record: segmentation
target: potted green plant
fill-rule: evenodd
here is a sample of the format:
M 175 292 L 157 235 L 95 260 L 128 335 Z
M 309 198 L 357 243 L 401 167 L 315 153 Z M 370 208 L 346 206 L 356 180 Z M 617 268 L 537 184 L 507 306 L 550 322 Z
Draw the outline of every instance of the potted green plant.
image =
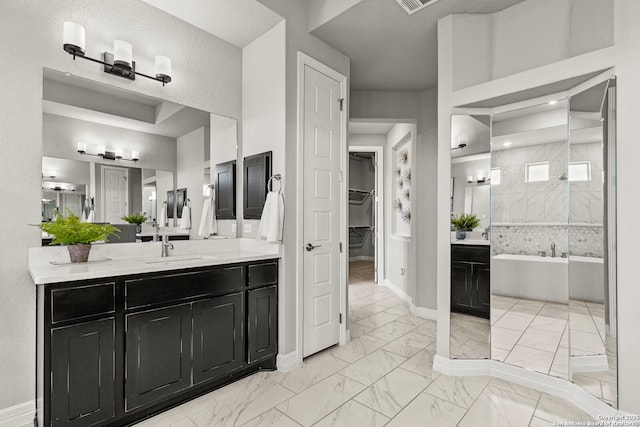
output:
M 128 223 L 137 225 L 137 233 L 140 233 L 142 224 L 148 220 L 148 216 L 147 218 L 145 212 L 140 212 L 142 213 L 134 214 L 130 215 L 120 218 Z
M 107 240 L 109 236 L 114 236 L 118 237 L 119 230 L 115 227 L 109 224 L 98 224 L 82 222 L 79 217 L 68 209 L 66 218 L 58 212 L 52 221 L 34 225 L 54 237 L 50 245 L 67 245 L 71 262 L 74 263 L 87 262 L 92 242 Z
M 479 220 L 475 214 L 469 214 L 463 213 L 459 216 L 453 216 L 451 219 L 451 224 L 456 232 L 456 240 L 464 240 L 466 237 L 466 232 L 471 231 L 475 228 L 479 226 Z

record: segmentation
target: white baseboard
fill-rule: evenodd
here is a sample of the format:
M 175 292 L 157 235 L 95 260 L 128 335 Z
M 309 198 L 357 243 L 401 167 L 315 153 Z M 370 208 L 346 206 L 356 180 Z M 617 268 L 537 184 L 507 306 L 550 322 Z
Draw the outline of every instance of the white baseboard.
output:
M 391 290 L 402 300 L 408 302 L 410 307 L 411 313 L 415 316 L 431 320 L 437 320 L 437 310 L 431 309 L 424 307 L 418 307 L 413 304 L 412 297 L 389 280 L 384 278 L 383 285 Z
M 349 262 L 356 261 L 375 261 L 375 258 L 372 256 L 352 256 L 354 257 L 349 257 Z
M 411 311 L 414 316 L 437 321 L 437 310 L 432 309 L 424 307 L 417 307 L 412 304 L 411 307 Z
M 563 379 L 518 367 L 494 360 L 463 359 L 449 359 L 436 354 L 434 358 L 433 370 L 449 376 L 491 376 L 538 390 L 565 399 L 593 417 L 620 415 L 626 413 L 613 408 L 575 384 Z
M 13 427 L 32 426 L 36 415 L 35 401 L 31 400 L 8 408 L 0 409 L 0 427 Z
M 297 350 L 286 354 L 277 354 L 277 368 L 279 371 L 286 372 L 291 370 L 301 365 L 302 361 L 298 356 Z
M 571 356 L 569 359 L 570 369 L 572 373 L 587 372 L 597 372 L 608 371 L 609 367 L 607 356 L 606 354 L 600 354 L 599 355 Z
M 388 279 L 384 279 L 383 281 L 383 285 L 391 290 L 402 300 L 407 302 L 411 305 L 413 305 L 412 298 L 403 290 L 389 280 Z

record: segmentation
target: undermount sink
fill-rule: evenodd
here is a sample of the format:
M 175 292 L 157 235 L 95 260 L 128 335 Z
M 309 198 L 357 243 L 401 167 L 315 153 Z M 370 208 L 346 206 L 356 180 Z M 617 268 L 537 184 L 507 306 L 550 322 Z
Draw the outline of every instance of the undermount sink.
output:
M 146 258 L 141 261 L 145 264 L 160 264 L 164 265 L 180 263 L 185 263 L 206 260 L 216 259 L 217 257 L 213 256 L 193 255 L 185 255 L 183 256 L 176 256 L 160 257 Z

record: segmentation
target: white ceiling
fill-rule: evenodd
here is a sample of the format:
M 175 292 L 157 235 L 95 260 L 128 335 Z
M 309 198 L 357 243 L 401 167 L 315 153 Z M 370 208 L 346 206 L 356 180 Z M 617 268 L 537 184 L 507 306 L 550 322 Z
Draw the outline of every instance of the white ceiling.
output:
M 283 19 L 271 10 L 255 0 L 189 0 L 185 1 L 167 0 L 142 0 L 149 4 L 181 19 L 238 47 L 243 48 Z
M 523 0 L 442 0 L 411 15 L 407 14 L 395 0 L 364 0 L 337 17 L 315 29 L 312 33 L 351 58 L 351 88 L 355 90 L 421 90 L 437 87 L 437 21 L 441 18 L 453 13 L 493 13 L 518 3 Z

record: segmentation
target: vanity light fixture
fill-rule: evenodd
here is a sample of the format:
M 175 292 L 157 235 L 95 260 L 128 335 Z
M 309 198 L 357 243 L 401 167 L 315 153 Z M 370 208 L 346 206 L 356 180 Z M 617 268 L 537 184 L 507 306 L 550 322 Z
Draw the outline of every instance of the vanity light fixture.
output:
M 132 80 L 135 80 L 136 75 L 161 82 L 163 86 L 171 81 L 171 60 L 167 56 L 159 55 L 155 57 L 155 77 L 136 71 L 132 53 L 133 49 L 131 44 L 122 40 L 114 40 L 114 53 L 104 52 L 102 60 L 96 59 L 85 55 L 85 31 L 84 27 L 74 22 L 66 21 L 63 25 L 63 49 L 72 56 L 74 60 L 78 57 L 104 65 L 103 71 L 108 73 Z
M 87 152 L 87 144 L 83 142 L 77 142 L 77 152 L 83 155 L 88 155 L 102 158 L 108 160 L 123 160 L 136 162 L 140 159 L 140 155 L 138 151 L 132 150 L 130 159 L 124 157 L 123 150 L 121 149 L 117 149 L 114 151 L 110 151 L 106 150 L 105 146 L 99 146 L 96 154 L 92 154 Z

